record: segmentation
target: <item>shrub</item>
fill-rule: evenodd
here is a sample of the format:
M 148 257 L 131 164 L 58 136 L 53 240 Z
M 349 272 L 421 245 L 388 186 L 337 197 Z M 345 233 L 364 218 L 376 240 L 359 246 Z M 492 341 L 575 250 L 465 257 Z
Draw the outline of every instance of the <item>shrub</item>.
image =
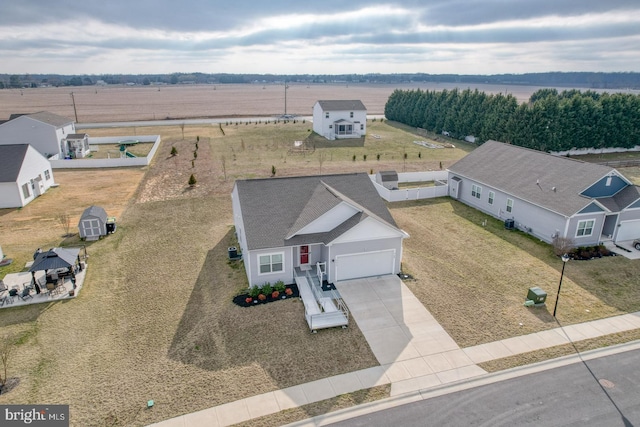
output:
M 367 154 L 364 154 L 363 156 L 363 160 L 366 161 L 367 159 Z
M 264 301 L 266 300 L 266 296 L 264 294 L 260 293 L 258 296 L 258 298 L 260 301 Z
M 276 289 L 276 291 L 273 291 L 271 294 L 272 299 L 277 299 L 279 297 L 279 293 Z
M 195 186 L 197 182 L 197 181 L 194 175 L 192 173 L 189 179 L 188 184 L 191 187 Z
M 251 297 L 247 297 L 246 299 L 245 297 L 245 301 L 248 305 L 249 304 L 253 301 L 253 298 Z
M 255 286 L 250 287 L 249 292 L 248 292 L 251 297 L 256 298 L 257 298 L 260 293 L 260 287 L 256 286 L 258 285 L 253 285 Z
M 379 153 L 376 155 L 376 158 L 379 162 L 381 155 Z
M 272 165 L 271 171 L 271 175 L 274 176 L 276 175 L 276 169 L 274 165 Z
M 292 292 L 291 288 L 287 288 L 285 289 L 285 293 L 287 296 L 291 296 L 293 294 L 293 290 Z
M 261 293 L 267 295 L 271 294 L 272 293 L 274 289 L 273 288 L 269 282 L 266 282 L 261 288 Z
M 353 153 L 352 160 L 353 161 L 355 162 L 356 160 L 356 155 L 354 154 Z
M 280 280 L 276 282 L 273 287 L 276 291 L 281 292 L 285 292 L 286 287 L 283 281 Z
M 171 152 L 171 156 L 175 156 L 179 153 L 178 152 L 175 146 L 172 146 Z

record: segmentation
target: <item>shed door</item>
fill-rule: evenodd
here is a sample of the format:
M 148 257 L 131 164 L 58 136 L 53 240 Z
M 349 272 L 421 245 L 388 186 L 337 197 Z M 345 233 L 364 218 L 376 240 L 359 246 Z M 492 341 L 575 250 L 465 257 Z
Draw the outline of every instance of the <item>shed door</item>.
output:
M 388 250 L 336 256 L 336 281 L 375 276 L 394 274 L 395 266 L 395 249 Z
M 87 220 L 83 220 L 83 224 L 85 233 L 85 237 L 99 237 L 101 234 L 100 221 L 97 219 L 85 219 Z
M 629 221 L 621 221 L 616 238 L 616 241 L 632 240 L 640 237 L 640 220 L 633 220 Z

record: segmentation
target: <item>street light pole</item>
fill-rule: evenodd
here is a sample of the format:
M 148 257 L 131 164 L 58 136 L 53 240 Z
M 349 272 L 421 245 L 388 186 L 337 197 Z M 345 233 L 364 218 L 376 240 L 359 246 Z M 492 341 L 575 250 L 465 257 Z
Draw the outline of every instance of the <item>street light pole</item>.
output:
M 566 264 L 569 260 L 569 256 L 565 253 L 561 258 L 563 262 L 563 265 L 558 289 L 554 308 L 553 315 L 554 319 L 556 317 L 556 313 L 561 289 L 564 272 L 564 271 Z

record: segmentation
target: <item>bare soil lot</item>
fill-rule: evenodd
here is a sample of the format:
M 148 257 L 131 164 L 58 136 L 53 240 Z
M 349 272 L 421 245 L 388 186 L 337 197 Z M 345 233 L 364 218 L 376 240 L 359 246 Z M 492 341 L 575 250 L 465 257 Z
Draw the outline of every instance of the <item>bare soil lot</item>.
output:
M 0 90 L 0 120 L 7 119 L 12 113 L 28 113 L 46 110 L 71 119 L 75 117 L 72 100 L 69 94 L 73 90 L 76 106 L 78 122 L 97 122 L 215 117 L 242 117 L 279 115 L 285 112 L 284 84 L 225 84 L 221 85 L 109 86 L 91 86 Z M 288 83 L 286 113 L 311 116 L 313 104 L 318 100 L 335 99 L 360 99 L 368 109 L 368 114 L 383 114 L 386 101 L 395 89 L 421 89 L 439 90 L 456 88 L 465 89 L 470 85 L 442 84 L 404 84 L 400 85 L 366 84 L 302 84 Z M 519 102 L 525 102 L 538 87 L 528 86 L 515 86 L 473 85 L 479 89 L 488 93 L 509 92 L 518 98 Z

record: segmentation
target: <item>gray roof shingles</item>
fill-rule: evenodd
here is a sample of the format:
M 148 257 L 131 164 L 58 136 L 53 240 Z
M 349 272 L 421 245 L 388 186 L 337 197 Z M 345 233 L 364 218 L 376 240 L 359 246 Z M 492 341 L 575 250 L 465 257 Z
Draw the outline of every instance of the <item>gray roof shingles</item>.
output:
M 45 111 L 35 113 L 29 114 L 13 114 L 10 116 L 10 120 L 23 116 L 27 116 L 33 119 L 59 128 L 74 122 L 73 120 Z
M 552 155 L 542 152 L 495 141 L 488 141 L 454 164 L 448 170 L 453 173 L 471 179 L 529 202 L 566 216 L 572 216 L 590 203 L 592 199 L 580 195 L 586 188 L 613 171 L 610 167 Z
M 102 207 L 93 205 L 85 209 L 81 216 L 80 221 L 89 218 L 98 218 L 104 223 L 106 223 L 107 217 L 106 211 Z
M 322 108 L 323 111 L 366 111 L 366 108 L 363 103 L 359 100 L 320 100 L 316 102 L 318 102 Z
M 28 148 L 28 144 L 13 144 L 9 145 L 0 145 L 0 182 L 5 183 L 16 182 L 25 158 Z
M 276 248 L 300 244 L 327 243 L 354 226 L 363 219 L 370 216 L 369 212 L 397 229 L 397 226 L 384 202 L 379 196 L 367 174 L 363 173 L 277 178 L 265 179 L 237 180 L 236 185 L 243 218 L 248 249 Z M 335 194 L 332 189 L 348 198 L 347 202 L 356 203 L 364 209 L 334 229 L 326 233 L 291 236 L 298 230 L 338 204 L 344 199 Z

